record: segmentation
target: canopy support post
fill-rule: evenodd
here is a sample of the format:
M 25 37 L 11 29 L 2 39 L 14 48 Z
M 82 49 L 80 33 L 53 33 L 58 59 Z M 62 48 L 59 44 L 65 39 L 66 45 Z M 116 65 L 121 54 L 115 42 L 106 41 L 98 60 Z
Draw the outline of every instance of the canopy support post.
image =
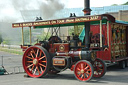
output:
M 108 43 L 107 42 L 108 46 L 109 48 L 109 21 L 107 21 L 107 37 L 108 41 L 107 39 Z
M 22 45 L 24 45 L 24 38 L 23 27 L 22 28 Z
M 31 37 L 31 27 L 29 28 L 30 34 L 30 46 L 32 44 Z
M 102 47 L 102 20 L 100 20 L 100 47 Z

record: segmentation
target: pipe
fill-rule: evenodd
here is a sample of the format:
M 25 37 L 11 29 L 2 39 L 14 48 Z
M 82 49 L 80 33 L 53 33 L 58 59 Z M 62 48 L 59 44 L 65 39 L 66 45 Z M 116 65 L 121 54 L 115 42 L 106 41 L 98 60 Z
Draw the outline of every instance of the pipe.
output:
M 84 0 L 84 10 L 83 11 L 85 16 L 88 15 L 90 15 L 91 10 L 90 7 L 90 0 Z

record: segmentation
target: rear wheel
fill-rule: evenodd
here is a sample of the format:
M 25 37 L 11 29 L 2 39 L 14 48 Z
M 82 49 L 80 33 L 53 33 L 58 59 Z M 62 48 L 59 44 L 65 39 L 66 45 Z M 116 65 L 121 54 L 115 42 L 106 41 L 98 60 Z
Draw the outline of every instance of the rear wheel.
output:
M 93 66 L 94 68 L 94 75 L 93 76 L 97 78 L 103 77 L 105 75 L 106 71 L 106 69 L 107 69 L 104 61 L 100 59 L 97 58 L 94 62 Z
M 94 71 L 93 68 L 92 64 L 88 61 L 84 60 L 80 60 L 82 61 L 78 61 L 75 65 L 74 70 L 74 74 L 77 79 L 81 81 L 87 81 L 91 80 L 91 79 L 93 76 Z
M 23 56 L 23 62 L 22 60 L 23 64 L 23 67 L 25 71 L 28 75 L 28 76 L 37 78 L 40 77 L 44 77 L 47 73 L 49 71 L 50 63 L 50 57 L 47 51 L 47 50 L 42 47 L 38 46 L 33 46 L 29 48 L 25 51 L 25 52 Z

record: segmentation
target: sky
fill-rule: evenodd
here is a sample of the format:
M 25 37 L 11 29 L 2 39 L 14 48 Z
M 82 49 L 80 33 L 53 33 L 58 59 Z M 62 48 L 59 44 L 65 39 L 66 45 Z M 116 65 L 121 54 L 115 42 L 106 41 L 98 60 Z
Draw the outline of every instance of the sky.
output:
M 0 21 L 8 21 L 13 22 L 17 20 L 18 18 L 22 18 L 20 11 L 23 10 L 35 10 L 39 9 L 42 4 L 41 3 L 43 2 L 52 1 L 52 0 L 0 0 Z M 128 0 L 90 0 L 90 6 L 92 7 L 96 7 L 111 6 L 113 4 L 117 4 L 119 5 L 124 3 L 128 1 Z M 62 6 L 63 4 L 62 8 L 80 8 L 78 7 L 84 8 L 84 0 L 55 0 L 53 1 L 59 2 L 61 2 Z M 56 4 L 54 2 L 54 5 L 48 5 L 47 7 L 43 7 L 46 9 L 48 7 L 54 11 L 54 10 L 58 8 L 56 8 L 52 7 Z M 43 5 L 47 5 L 45 4 L 43 4 Z M 52 4 L 51 2 L 50 4 Z
M 128 0 L 90 0 L 90 6 L 93 7 L 98 7 L 109 6 L 113 4 L 118 4 L 119 5 L 124 3 L 128 1 Z M 64 3 L 66 4 L 67 2 L 67 5 L 66 5 L 68 8 L 72 8 L 83 7 L 83 4 L 84 0 L 63 0 Z M 62 0 L 61 0 L 61 1 L 62 1 Z

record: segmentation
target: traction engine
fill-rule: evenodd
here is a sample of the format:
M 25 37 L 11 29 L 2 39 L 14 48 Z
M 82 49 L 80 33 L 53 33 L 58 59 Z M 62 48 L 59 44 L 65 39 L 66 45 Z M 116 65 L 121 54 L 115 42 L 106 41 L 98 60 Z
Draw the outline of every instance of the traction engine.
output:
M 14 28 L 18 27 L 22 27 L 22 33 L 23 31 L 23 27 L 32 27 L 37 28 L 35 27 L 44 28 L 49 28 L 51 27 L 56 30 L 55 26 L 56 27 L 59 27 L 79 25 L 84 25 L 85 32 L 84 41 L 85 42 L 82 42 L 77 34 L 74 34 L 72 38 L 70 37 L 72 36 L 67 36 L 67 38 L 65 41 L 60 38 L 57 34 L 58 31 L 55 32 L 55 35 L 52 35 L 48 40 L 40 41 L 36 44 L 33 46 L 31 46 L 25 47 L 24 44 L 23 36 L 22 35 L 23 46 L 20 47 L 24 49 L 23 61 L 22 59 L 23 65 L 23 67 L 28 76 L 37 78 L 40 77 L 44 77 L 48 74 L 56 74 L 61 72 L 67 69 L 71 69 L 71 71 L 74 71 L 75 78 L 81 81 L 88 81 L 93 78 L 91 77 L 96 77 L 98 78 L 104 76 L 106 72 L 106 66 L 104 62 L 100 59 L 97 58 L 97 51 L 103 49 L 104 49 L 104 36 L 102 36 L 102 21 L 104 17 L 103 16 L 105 15 L 89 16 L 86 15 L 90 15 L 91 10 L 89 4 L 89 0 L 85 0 L 85 9 L 83 10 L 85 15 L 86 16 L 78 17 L 71 17 L 62 19 L 42 21 L 28 22 L 18 23 L 14 23 L 13 26 Z M 96 34 L 92 36 L 90 34 L 90 22 L 93 21 L 100 21 L 100 34 Z M 108 16 L 105 16 L 105 20 L 106 18 Z
M 52 36 L 47 40 L 49 41 L 41 41 L 37 44 L 34 46 L 30 46 L 25 52 L 23 56 L 23 66 L 27 74 L 31 77 L 45 77 L 46 74 L 56 74 L 63 71 L 67 69 L 70 69 L 75 72 L 74 73 L 76 78 L 81 81 L 88 81 L 93 77 L 101 77 L 105 74 L 106 70 L 106 66 L 104 62 L 100 59 L 97 59 L 96 56 L 96 51 L 90 50 L 86 50 L 86 49 L 82 47 L 81 42 L 78 37 L 79 36 L 73 36 L 73 38 L 72 40 L 68 40 L 64 42 L 57 36 Z M 66 37 L 69 38 L 69 37 L 70 36 Z

